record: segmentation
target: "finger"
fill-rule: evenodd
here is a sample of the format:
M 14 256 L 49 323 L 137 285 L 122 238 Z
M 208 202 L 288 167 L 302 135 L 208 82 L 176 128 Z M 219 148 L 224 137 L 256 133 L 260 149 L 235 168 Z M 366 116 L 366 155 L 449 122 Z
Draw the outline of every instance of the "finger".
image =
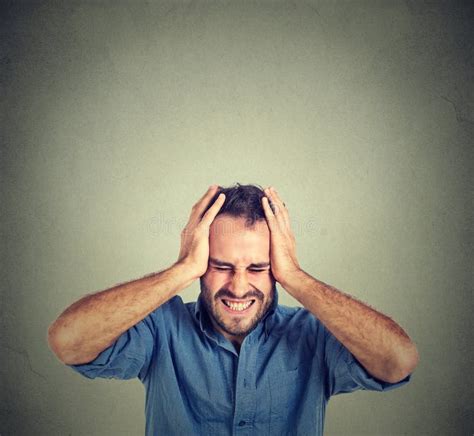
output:
M 219 187 L 218 185 L 211 185 L 202 197 L 193 205 L 188 222 L 188 225 L 192 223 L 197 224 L 200 220 L 202 214 L 208 205 L 210 201 L 215 194 Z
M 197 208 L 201 207 L 205 208 L 209 202 L 209 200 L 217 191 L 219 187 L 220 186 L 213 184 L 215 185 L 210 185 L 207 190 L 199 200 L 195 203 L 194 207 Z
M 224 203 L 225 199 L 225 195 L 224 193 L 220 193 L 219 195 L 212 205 L 206 212 L 203 216 L 201 222 L 204 225 L 209 227 L 213 221 L 220 209 Z
M 270 208 L 269 198 L 265 196 L 263 197 L 262 198 L 262 204 L 267 221 L 269 227 L 271 232 L 276 230 L 278 224 L 277 224 L 275 215 L 271 207 Z
M 290 221 L 289 212 L 285 204 L 280 197 L 278 193 L 274 187 L 272 187 L 272 189 L 276 203 L 281 205 L 281 213 L 288 228 L 289 230 L 291 226 Z
M 271 187 L 266 188 L 273 202 L 279 205 L 280 205 L 281 210 L 286 209 L 286 207 L 284 203 L 281 199 L 278 193 L 274 187 L 270 186 Z
M 276 207 L 277 211 L 275 214 L 278 223 L 283 226 L 289 229 L 290 225 L 288 211 L 279 197 L 273 187 L 265 188 L 265 191 L 269 197 L 274 206 Z

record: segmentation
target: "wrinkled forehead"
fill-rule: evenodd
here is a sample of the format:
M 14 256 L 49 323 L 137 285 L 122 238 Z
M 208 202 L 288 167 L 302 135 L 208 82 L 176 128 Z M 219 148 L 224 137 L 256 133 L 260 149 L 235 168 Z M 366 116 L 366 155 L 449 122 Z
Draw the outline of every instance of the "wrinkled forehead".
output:
M 270 232 L 266 220 L 257 221 L 250 227 L 246 227 L 245 218 L 237 218 L 222 214 L 215 218 L 210 227 L 209 239 L 211 252 L 217 253 L 231 255 L 230 251 L 235 254 L 240 251 L 250 253 L 251 252 L 262 255 L 267 254 L 269 250 L 270 238 Z

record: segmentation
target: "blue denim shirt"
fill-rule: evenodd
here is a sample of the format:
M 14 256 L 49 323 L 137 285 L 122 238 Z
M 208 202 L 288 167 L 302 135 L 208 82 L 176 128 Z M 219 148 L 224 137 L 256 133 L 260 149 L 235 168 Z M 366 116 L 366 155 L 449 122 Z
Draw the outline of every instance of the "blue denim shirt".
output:
M 360 389 L 379 391 L 387 391 L 408 383 L 412 374 L 397 383 L 389 383 L 371 376 L 349 351 L 337 340 L 313 314 L 304 308 L 278 305 L 278 290 L 270 311 L 245 338 L 238 353 L 230 341 L 213 329 L 200 297 L 197 302 L 184 303 L 180 296 L 173 297 L 124 333 L 109 347 L 104 350 L 90 363 L 69 366 L 86 377 L 93 379 L 97 377 L 123 379 L 139 378 L 146 390 L 146 435 L 323 435 L 325 411 L 330 396 Z

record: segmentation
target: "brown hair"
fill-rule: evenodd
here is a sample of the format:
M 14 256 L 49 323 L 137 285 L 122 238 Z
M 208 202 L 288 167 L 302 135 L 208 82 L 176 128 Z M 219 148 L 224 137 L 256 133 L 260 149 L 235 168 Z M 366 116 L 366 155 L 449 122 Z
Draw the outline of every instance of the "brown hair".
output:
M 227 214 L 236 218 L 241 217 L 246 219 L 246 226 L 251 227 L 258 221 L 265 220 L 265 213 L 262 204 L 262 199 L 265 195 L 263 188 L 259 185 L 251 184 L 243 185 L 237 182 L 234 186 L 228 187 L 223 187 L 219 186 L 219 188 L 204 211 L 203 215 L 216 200 L 220 193 L 224 193 L 226 197 L 224 203 L 218 213 L 217 216 L 221 214 Z

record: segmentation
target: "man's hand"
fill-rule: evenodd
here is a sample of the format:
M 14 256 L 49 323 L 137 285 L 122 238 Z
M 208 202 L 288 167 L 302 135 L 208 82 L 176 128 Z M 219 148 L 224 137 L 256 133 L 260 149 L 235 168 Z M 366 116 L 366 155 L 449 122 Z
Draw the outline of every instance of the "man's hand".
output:
M 271 235 L 270 247 L 272 273 L 276 280 L 281 283 L 285 290 L 297 300 L 309 311 L 324 324 L 329 331 L 351 352 L 370 374 L 382 380 L 392 383 L 400 381 L 413 371 L 419 360 L 417 348 L 402 328 L 390 318 L 358 300 L 311 276 L 300 268 L 296 258 L 295 241 L 290 225 L 288 211 L 275 190 L 267 187 L 262 202 Z
M 219 188 L 217 185 L 212 185 L 200 200 L 194 205 L 188 222 L 181 234 L 181 248 L 177 262 L 165 270 L 150 274 L 142 278 L 123 283 L 97 293 L 87 295 L 67 308 L 48 328 L 48 343 L 51 349 L 62 362 L 68 364 L 81 364 L 92 361 L 106 348 L 112 345 L 121 334 L 142 320 L 152 312 L 204 274 L 207 270 L 209 257 L 209 227 L 224 202 L 223 193 L 204 214 L 205 209 Z
M 208 204 L 219 188 L 219 185 L 211 185 L 207 191 L 193 207 L 188 222 L 181 233 L 181 247 L 177 263 L 185 264 L 192 271 L 195 278 L 199 278 L 207 271 L 209 258 L 209 232 L 210 226 L 225 200 L 225 194 L 221 193 L 212 206 L 207 211 L 204 215 L 202 215 Z
M 290 225 L 289 214 L 287 209 L 274 188 L 272 187 L 264 189 L 266 197 L 262 197 L 262 203 L 266 218 L 270 231 L 271 238 L 270 245 L 270 260 L 272 273 L 275 279 L 285 287 L 285 279 L 292 275 L 300 273 L 301 269 L 297 260 L 295 238 Z M 270 199 L 272 207 L 268 204 Z

